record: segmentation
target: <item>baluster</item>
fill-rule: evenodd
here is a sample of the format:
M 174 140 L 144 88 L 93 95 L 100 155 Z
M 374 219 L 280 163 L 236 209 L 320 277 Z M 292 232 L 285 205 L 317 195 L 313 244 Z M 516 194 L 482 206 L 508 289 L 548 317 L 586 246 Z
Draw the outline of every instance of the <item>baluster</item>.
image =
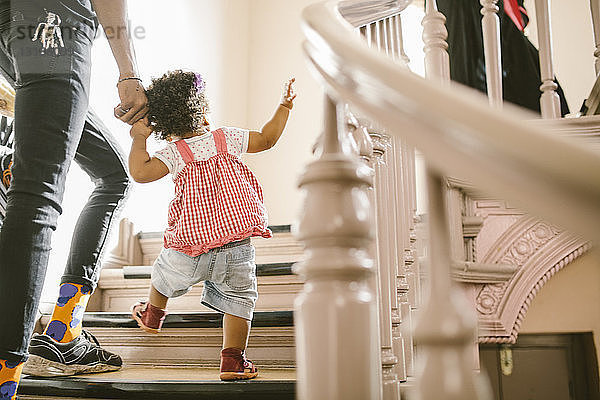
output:
M 390 47 L 388 41 L 389 38 L 387 29 L 388 27 L 386 20 L 380 20 L 375 23 L 377 28 L 377 46 L 380 51 L 388 54 Z
M 483 41 L 486 70 L 486 74 L 487 92 L 490 105 L 494 107 L 501 107 L 503 99 L 502 86 L 502 69 L 501 52 L 500 29 L 499 19 L 497 14 L 499 10 L 497 4 L 498 0 L 479 0 L 482 7 L 481 14 L 483 15 L 482 22 Z
M 363 25 L 365 26 L 361 26 L 358 30 L 360 35 L 361 35 L 366 38 L 368 29 L 367 25 Z
M 388 47 L 387 52 L 390 57 L 394 60 L 397 60 L 399 57 L 398 49 L 399 49 L 397 32 L 395 24 L 393 20 L 394 16 L 384 19 L 387 26 L 386 30 Z
M 535 0 L 535 4 L 538 36 L 541 79 L 541 83 L 540 89 L 542 93 L 540 101 L 542 117 L 547 119 L 560 118 L 561 114 L 560 109 L 560 100 L 556 90 L 558 86 L 554 80 L 554 74 L 552 56 L 552 47 L 549 0 Z
M 411 270 L 412 260 L 410 252 L 410 221 L 411 217 L 410 196 L 410 183 L 408 179 L 409 174 L 407 166 L 407 158 L 405 152 L 405 145 L 399 137 L 395 136 L 393 139 L 393 145 L 396 149 L 395 168 L 397 172 L 398 180 L 400 188 L 396 190 L 397 195 L 396 200 L 396 215 L 398 228 L 400 237 L 398 241 L 399 245 L 397 249 L 397 257 L 399 261 L 398 272 L 398 298 L 402 319 L 402 333 L 404 341 L 404 354 L 407 376 L 414 376 L 414 361 L 412 331 L 412 308 L 410 298 L 415 289 L 414 276 Z
M 402 333 L 400 327 L 401 319 L 398 304 L 396 284 L 397 266 L 397 260 L 394 255 L 395 233 L 389 219 L 392 214 L 390 199 L 393 199 L 394 193 L 390 191 L 390 184 L 394 183 L 390 178 L 386 164 L 386 152 L 389 141 L 389 137 L 376 132 L 369 132 L 373 141 L 375 161 L 374 169 L 375 173 L 375 189 L 377 209 L 377 236 L 378 264 L 382 274 L 387 274 L 386 281 L 381 283 L 381 290 L 390 292 L 384 295 L 390 298 L 386 306 L 382 300 L 382 306 L 387 308 L 386 312 L 390 312 L 391 326 L 391 335 L 392 350 L 395 360 L 392 367 L 394 372 L 393 377 L 397 381 L 406 379 Z M 375 22 L 374 35 L 371 35 L 371 47 L 376 47 L 381 51 L 390 54 L 391 48 L 389 42 L 390 31 L 386 23 L 387 19 Z
M 600 74 L 600 0 L 590 0 L 590 4 L 592 20 L 594 35 L 595 48 L 594 52 L 595 62 L 595 69 L 596 75 Z
M 406 381 L 405 346 L 402 331 L 403 314 L 401 314 L 400 303 L 398 295 L 399 271 L 404 268 L 404 262 L 403 257 L 398 257 L 398 253 L 402 254 L 401 239 L 402 235 L 399 229 L 397 212 L 396 208 L 397 204 L 397 195 L 402 192 L 402 171 L 397 171 L 395 160 L 400 157 L 395 151 L 392 140 L 389 136 L 386 136 L 387 147 L 384 156 L 384 165 L 386 170 L 387 190 L 386 200 L 388 237 L 390 240 L 387 250 L 390 263 L 391 283 L 390 288 L 391 292 L 392 326 L 393 341 L 394 353 L 398 359 L 396 370 L 399 381 Z
M 423 35 L 425 58 L 425 68 L 426 74 L 429 79 L 433 79 L 444 84 L 450 81 L 450 77 L 449 56 L 447 51 L 448 47 L 446 40 L 448 35 L 445 23 L 446 19 L 444 15 L 438 11 L 436 0 L 428 0 L 426 3 L 426 13 L 422 21 L 423 29 L 424 27 Z
M 414 176 L 415 172 L 414 163 L 414 148 L 401 140 L 401 147 L 402 155 L 401 159 L 404 183 L 404 201 L 406 205 L 404 208 L 404 218 L 407 223 L 407 239 L 404 244 L 404 255 L 405 268 L 409 290 L 407 294 L 409 305 L 410 317 L 412 321 L 420 302 L 420 276 L 415 251 L 414 217 L 416 209 L 416 187 Z M 414 343 L 411 331 L 411 336 L 409 337 L 410 361 L 407 365 L 407 374 L 414 377 Z
M 325 399 L 378 399 L 380 393 L 376 303 L 368 283 L 372 272 L 372 261 L 367 252 L 373 236 L 373 224 L 367 191 L 373 183 L 356 156 L 347 153 L 347 139 L 343 128 L 345 119 L 342 106 L 339 111 L 332 99 L 325 98 L 325 126 L 320 158 L 308 165 L 299 184 L 305 195 L 296 235 L 305 247 L 305 260 L 297 265 L 297 271 L 305 280 L 304 288 L 295 301 L 295 325 L 297 356 L 298 398 L 302 400 Z
M 377 27 L 375 22 L 367 25 L 365 38 L 367 42 L 367 44 L 371 47 L 376 47 L 378 42 L 377 37 Z
M 397 356 L 397 331 L 398 321 L 397 306 L 394 315 L 393 310 L 394 297 L 396 297 L 395 282 L 395 272 L 392 267 L 389 250 L 391 243 L 389 235 L 388 218 L 388 198 L 387 187 L 388 183 L 384 161 L 384 156 L 386 149 L 386 143 L 382 134 L 368 130 L 373 146 L 373 169 L 375 174 L 374 185 L 377 246 L 376 250 L 381 292 L 381 305 L 380 309 L 381 319 L 381 333 L 382 361 L 384 381 L 383 399 L 397 399 L 399 395 L 399 382 L 397 373 L 399 360 Z
M 382 314 L 383 310 L 381 304 L 382 300 L 382 296 L 380 284 L 380 270 L 377 259 L 377 245 L 376 241 L 372 241 L 368 252 L 375 258 L 375 274 L 371 277 L 370 285 L 375 296 L 378 312 L 379 323 L 378 326 L 378 347 L 380 350 L 378 353 L 379 362 L 378 375 L 378 379 L 381 383 L 380 387 L 381 393 L 383 399 L 397 399 L 398 391 L 398 384 L 397 379 L 394 379 L 393 369 L 389 366 L 383 375 L 384 365 L 381 361 L 391 356 L 389 347 L 382 347 L 383 332 L 381 330 L 384 318 Z M 346 112 L 349 116 L 348 121 L 348 125 L 353 125 L 352 136 L 357 148 L 357 153 L 365 167 L 367 168 L 372 179 L 374 175 L 373 164 L 373 145 L 367 129 L 367 125 L 356 120 L 349 111 Z M 373 205 L 372 210 L 373 213 L 372 218 L 376 222 L 376 202 L 373 187 L 368 190 L 369 203 Z
M 396 234 L 395 257 L 397 261 L 397 293 L 399 313 L 401 320 L 400 331 L 402 338 L 403 352 L 403 356 L 405 368 L 405 376 L 413 374 L 413 355 L 412 326 L 411 309 L 408 295 L 409 291 L 409 285 L 407 277 L 406 250 L 409 248 L 409 225 L 406 211 L 409 207 L 406 201 L 408 191 L 406 178 L 405 176 L 406 172 L 403 166 L 402 141 L 397 135 L 392 138 L 392 147 L 394 156 L 390 167 L 394 170 L 395 184 L 393 204 L 395 204 L 394 211 L 394 224 L 396 228 Z
M 393 15 L 391 23 L 393 27 L 393 31 L 394 39 L 396 45 L 395 48 L 395 52 L 397 56 L 404 64 L 408 65 L 411 61 L 405 52 L 404 48 L 401 16 L 402 15 L 398 14 L 394 16 Z
M 420 361 L 416 392 L 416 399 L 421 400 L 470 400 L 491 398 L 485 387 L 474 373 L 474 361 L 472 347 L 475 340 L 476 322 L 475 314 L 462 292 L 453 286 L 450 276 L 450 244 L 446 213 L 445 196 L 442 176 L 431 170 L 427 171 L 429 239 L 429 275 L 430 288 L 426 303 L 421 311 L 415 334 L 423 353 Z

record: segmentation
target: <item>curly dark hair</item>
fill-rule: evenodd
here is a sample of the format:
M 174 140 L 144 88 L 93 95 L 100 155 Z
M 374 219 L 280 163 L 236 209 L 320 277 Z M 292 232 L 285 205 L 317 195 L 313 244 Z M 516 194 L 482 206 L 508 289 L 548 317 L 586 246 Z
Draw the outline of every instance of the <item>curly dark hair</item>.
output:
M 193 72 L 185 72 L 180 70 L 166 72 L 162 77 L 153 79 L 152 83 L 146 92 L 149 109 L 148 118 L 153 127 L 156 137 L 160 139 L 168 139 L 174 136 L 181 137 L 199 130 L 202 126 L 204 114 L 209 111 L 208 103 L 203 86 L 197 89 L 197 75 Z

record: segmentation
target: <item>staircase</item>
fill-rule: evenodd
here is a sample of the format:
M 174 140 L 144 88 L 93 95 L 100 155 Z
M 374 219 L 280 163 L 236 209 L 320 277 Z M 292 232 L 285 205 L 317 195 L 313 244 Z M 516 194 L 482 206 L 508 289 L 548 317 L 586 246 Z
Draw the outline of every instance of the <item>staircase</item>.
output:
M 119 244 L 102 271 L 98 286 L 83 321 L 84 328 L 91 332 L 107 350 L 120 354 L 125 364 L 123 371 L 74 378 L 24 378 L 20 387 L 20 396 L 62 396 L 56 398 L 141 399 L 293 399 L 295 395 L 295 353 L 292 303 L 295 296 L 301 289 L 301 282 L 292 272 L 292 265 L 303 258 L 301 246 L 291 237 L 290 226 L 271 226 L 274 235 L 272 239 L 252 238 L 256 253 L 259 297 L 249 340 L 248 355 L 260 369 L 259 379 L 248 382 L 225 383 L 218 379 L 219 354 L 222 343 L 222 315 L 200 305 L 202 283 L 196 285 L 188 294 L 169 301 L 169 311 L 160 334 L 144 333 L 130 315 L 129 309 L 136 301 L 146 298 L 150 283 L 151 266 L 162 247 L 162 232 L 145 232 L 133 234 L 135 228 L 125 219 L 120 222 Z M 127 259 L 118 249 L 132 248 L 136 257 Z M 46 325 L 49 315 L 41 318 L 42 325 Z

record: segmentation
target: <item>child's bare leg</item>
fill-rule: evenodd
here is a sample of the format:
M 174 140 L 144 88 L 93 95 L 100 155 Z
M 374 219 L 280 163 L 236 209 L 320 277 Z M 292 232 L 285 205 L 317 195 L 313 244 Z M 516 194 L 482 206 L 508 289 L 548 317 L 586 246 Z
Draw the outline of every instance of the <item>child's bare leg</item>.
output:
M 228 314 L 224 314 L 223 321 L 223 348 L 236 348 L 242 350 L 246 349 L 251 323 L 249 320 Z
M 159 292 L 151 285 L 149 296 L 149 301 L 153 306 L 164 310 L 167 306 L 168 298 Z

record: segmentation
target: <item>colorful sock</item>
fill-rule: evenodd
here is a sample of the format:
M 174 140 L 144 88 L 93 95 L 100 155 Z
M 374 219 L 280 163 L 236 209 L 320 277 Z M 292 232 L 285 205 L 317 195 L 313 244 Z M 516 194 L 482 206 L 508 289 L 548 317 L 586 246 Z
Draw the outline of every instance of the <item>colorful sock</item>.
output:
M 8 361 L 4 360 L 0 360 L 0 400 L 16 400 L 16 394 L 22 371 L 23 367 L 23 363 L 12 363 Z
M 67 283 L 63 283 L 60 288 L 58 300 L 56 304 L 50 321 L 44 333 L 60 343 L 67 343 L 78 337 L 81 333 L 82 321 L 85 310 L 91 294 L 91 289 L 86 285 Z

